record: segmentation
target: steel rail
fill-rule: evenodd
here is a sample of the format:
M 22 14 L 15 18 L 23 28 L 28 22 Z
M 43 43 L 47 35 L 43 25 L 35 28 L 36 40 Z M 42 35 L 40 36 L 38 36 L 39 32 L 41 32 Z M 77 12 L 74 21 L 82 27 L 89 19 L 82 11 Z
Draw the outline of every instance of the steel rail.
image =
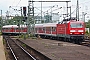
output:
M 29 53 L 21 46 L 14 41 L 13 42 L 18 46 L 28 55 L 34 60 L 38 60 L 35 58 Z
M 19 60 L 17 58 L 10 45 L 8 42 L 8 41 L 7 39 L 8 48 L 9 46 L 10 50 L 12 53 L 15 59 L 15 60 Z
M 28 55 L 34 60 L 38 60 L 35 58 L 29 53 L 22 47 L 14 41 L 11 39 L 15 44 L 19 47 Z M 9 43 L 8 44 L 8 40 L 7 39 L 8 46 L 9 46 L 12 53 L 15 59 L 16 60 L 18 60 L 16 56 L 15 55 L 15 54 L 12 49 Z
M 35 58 L 30 54 L 22 47 L 19 45 L 20 48 L 27 54 L 34 60 L 38 60 Z

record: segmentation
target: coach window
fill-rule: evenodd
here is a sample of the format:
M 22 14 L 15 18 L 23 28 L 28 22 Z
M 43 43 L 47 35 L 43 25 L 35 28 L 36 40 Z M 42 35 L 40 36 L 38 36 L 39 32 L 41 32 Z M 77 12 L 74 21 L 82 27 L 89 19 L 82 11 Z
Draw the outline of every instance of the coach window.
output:
M 5 32 L 7 29 L 8 28 L 5 28 Z
M 48 30 L 46 26 L 46 32 Z
M 8 31 L 8 27 L 6 30 Z
M 3 28 L 3 32 L 4 30 L 6 28 Z
M 46 26 L 45 29 L 46 27 L 46 32 L 48 30 Z
M 2 30 L 4 31 L 4 27 Z
M 4 29 L 5 31 L 5 28 Z
M 7 32 L 7 27 L 6 30 Z
M 5 31 L 5 27 L 3 30 Z
M 51 31 L 50 27 L 48 27 L 48 31 Z
M 43 27 L 43 31 L 45 32 L 45 27 Z
M 6 32 L 6 27 L 5 30 Z
M 52 31 L 54 31 L 54 27 L 52 27 Z
M 5 32 L 7 30 L 5 27 Z
M 2 29 L 5 31 L 5 28 Z
M 46 27 L 47 32 L 48 31 L 51 31 L 50 27 Z
M 10 28 L 8 28 L 8 31 L 10 31 Z
M 18 28 L 15 29 L 18 30 Z
M 52 31 L 56 31 L 56 27 L 52 27 Z
M 43 28 L 41 28 L 42 30 L 43 32 Z
M 5 31 L 5 28 L 3 28 L 3 31 Z
M 16 30 L 16 28 L 13 29 Z
M 49 31 L 51 31 L 51 27 L 49 27 Z
M 41 28 L 39 28 L 39 31 L 41 31 Z

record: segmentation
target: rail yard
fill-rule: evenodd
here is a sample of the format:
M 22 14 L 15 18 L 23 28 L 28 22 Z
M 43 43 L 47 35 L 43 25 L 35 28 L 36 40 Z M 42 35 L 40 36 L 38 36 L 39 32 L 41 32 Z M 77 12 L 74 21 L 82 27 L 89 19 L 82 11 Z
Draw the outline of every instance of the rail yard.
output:
M 11 50 L 12 54 L 11 53 L 9 57 L 13 57 L 11 56 L 13 55 L 15 59 L 21 60 L 42 60 L 42 59 L 45 60 L 89 60 L 90 59 L 89 55 L 90 57 L 90 52 L 89 49 L 90 51 L 90 46 L 87 46 L 87 44 L 86 46 L 87 42 L 86 43 L 85 45 L 85 42 L 84 43 L 85 46 L 82 45 L 84 44 L 81 45 L 66 42 L 54 40 L 44 39 L 36 38 L 38 39 L 29 39 L 23 40 L 25 39 L 19 39 L 13 36 L 4 36 L 5 41 L 7 42 L 8 40 L 8 45 L 10 43 L 10 45 L 5 48 L 7 48 Z M 20 48 L 18 48 L 14 45 L 16 44 L 20 46 L 22 47 Z M 26 53 L 28 53 L 29 57 L 28 55 L 29 59 L 27 58 L 24 57 L 26 57 Z M 21 50 L 22 49 L 25 51 L 23 55 L 23 52 Z M 12 41 L 12 39 L 15 43 L 10 42 Z M 31 58 L 33 59 L 31 59 L 30 55 L 31 56 L 35 56 Z M 88 42 L 89 44 L 90 45 L 90 41 Z M 17 50 L 20 49 L 19 51 Z M 26 52 L 27 51 L 29 52 Z
M 90 11 L 90 7 L 89 5 L 90 1 L 86 0 L 84 1 L 76 0 L 60 0 L 56 1 L 52 0 L 47 1 L 45 0 L 27 0 L 29 1 L 24 0 L 15 0 L 12 2 L 12 0 L 8 0 L 3 2 L 3 0 L 0 3 L 0 13 L 1 11 L 0 18 L 0 60 L 90 60 Z M 6 6 L 10 8 L 7 10 L 5 12 L 5 9 L 7 9 Z M 11 2 L 13 3 L 11 5 L 10 1 Z M 16 1 L 18 1 L 18 3 L 17 4 Z M 6 4 L 5 6 L 5 2 L 7 2 Z M 15 6 L 15 2 L 16 4 Z

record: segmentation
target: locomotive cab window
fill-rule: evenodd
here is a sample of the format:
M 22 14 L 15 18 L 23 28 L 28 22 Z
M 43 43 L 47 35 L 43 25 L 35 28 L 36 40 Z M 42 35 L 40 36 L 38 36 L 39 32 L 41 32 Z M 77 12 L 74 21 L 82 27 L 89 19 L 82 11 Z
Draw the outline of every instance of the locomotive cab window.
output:
M 70 26 L 72 28 L 82 28 L 83 26 L 83 24 L 81 23 L 71 23 Z

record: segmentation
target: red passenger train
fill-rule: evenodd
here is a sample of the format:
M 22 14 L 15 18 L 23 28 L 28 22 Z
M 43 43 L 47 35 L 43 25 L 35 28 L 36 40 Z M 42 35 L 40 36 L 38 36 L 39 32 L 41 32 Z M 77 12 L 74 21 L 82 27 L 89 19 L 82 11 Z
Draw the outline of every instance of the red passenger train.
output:
M 54 39 L 55 38 L 60 39 L 66 41 L 75 42 L 76 43 L 80 43 L 84 40 L 85 28 L 85 23 L 82 21 L 76 21 L 76 19 L 65 19 L 60 23 L 49 23 L 39 24 L 35 24 L 34 29 L 35 27 L 35 35 L 38 36 L 39 35 L 41 37 L 45 38 L 49 38 Z M 21 29 L 19 29 L 19 26 L 15 25 L 5 25 L 7 26 L 3 26 L 2 29 L 2 34 L 16 34 L 14 35 L 22 33 L 27 33 L 27 26 L 23 25 L 20 26 Z
M 61 39 L 65 41 L 68 41 L 80 44 L 83 40 L 84 41 L 85 27 L 85 23 L 82 21 L 78 21 L 71 19 L 69 20 L 67 22 L 67 20 L 60 23 L 51 23 L 37 24 L 35 26 L 35 31 L 36 29 L 35 33 L 37 37 L 39 35 L 40 37 L 49 38 L 53 38 L 51 39 L 56 38 Z
M 2 34 L 6 35 L 4 34 L 13 35 L 17 35 L 22 33 L 26 33 L 27 31 L 27 29 L 26 25 L 20 25 L 20 27 L 16 25 L 6 25 L 2 27 Z

